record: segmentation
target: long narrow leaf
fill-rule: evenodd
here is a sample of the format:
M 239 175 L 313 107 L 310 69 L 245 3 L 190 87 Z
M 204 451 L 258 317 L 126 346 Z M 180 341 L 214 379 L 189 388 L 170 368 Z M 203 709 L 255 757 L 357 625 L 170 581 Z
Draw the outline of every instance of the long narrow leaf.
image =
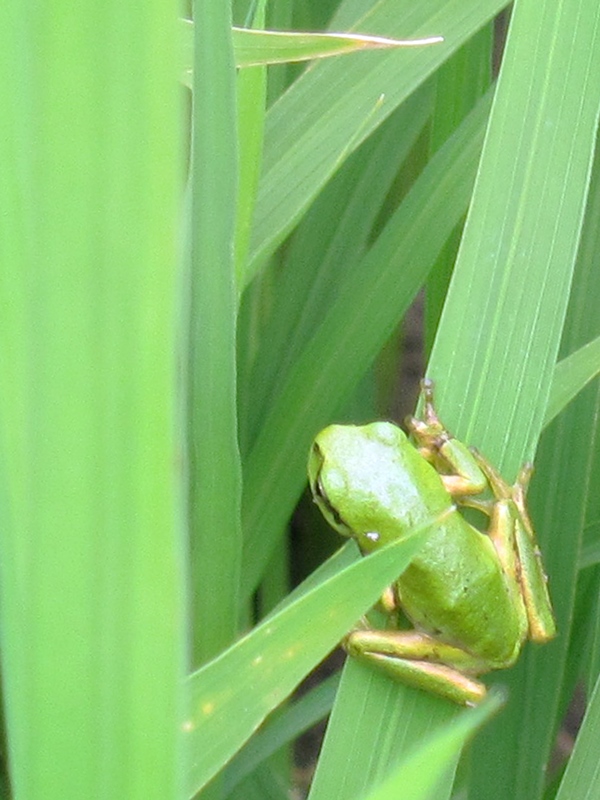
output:
M 309 60 L 359 51 L 359 50 L 386 49 L 401 47 L 418 47 L 442 43 L 443 37 L 437 36 L 409 39 L 396 39 L 377 36 L 354 34 L 283 32 L 246 30 L 237 28 L 233 32 L 237 66 L 248 66 Z
M 235 245 L 236 278 L 242 275 L 247 256 L 258 183 L 261 170 L 266 108 L 267 74 L 266 68 L 260 66 L 238 72 L 236 83 L 237 107 L 237 129 L 239 164 L 239 177 L 237 191 L 238 199 L 237 203 Z M 259 27 L 265 23 L 265 3 L 261 3 L 262 7 L 253 20 L 254 27 Z
M 237 67 L 246 67 L 311 60 L 364 50 L 397 48 L 398 47 L 419 47 L 441 43 L 444 37 L 436 36 L 408 39 L 396 39 L 378 36 L 338 33 L 316 33 L 289 31 L 272 31 L 238 28 L 234 27 L 232 31 L 235 63 Z M 192 86 L 193 38 L 194 23 L 190 20 L 183 19 L 179 21 L 182 36 L 183 60 L 183 68 L 186 85 Z
M 581 228 L 590 171 L 600 95 L 592 92 L 581 95 L 578 86 L 594 86 L 600 75 L 600 61 L 595 58 L 598 41 L 598 8 L 583 1 L 555 5 L 521 0 L 516 8 L 494 107 L 478 180 L 453 281 L 432 358 L 431 376 L 440 384 L 447 383 L 451 394 L 443 397 L 440 406 L 461 409 L 452 429 L 468 442 L 485 447 L 486 455 L 511 474 L 532 454 L 540 432 L 557 354 Z M 503 408 L 504 426 L 495 425 L 499 408 Z M 464 314 L 465 306 L 479 309 L 478 315 Z M 448 380 L 459 371 L 466 381 Z M 536 202 L 541 190 L 544 194 L 544 203 Z M 566 47 L 565 30 L 571 37 Z
M 235 82 L 228 3 L 204 3 L 196 3 L 197 35 L 195 54 L 196 74 L 199 78 L 194 93 L 191 195 L 190 317 L 188 367 L 189 399 L 188 403 L 190 536 L 193 561 L 192 569 L 193 647 L 195 665 L 211 657 L 232 641 L 237 629 L 241 533 L 240 515 L 241 495 L 241 472 L 237 440 L 236 378 L 235 355 L 236 311 L 234 244 L 237 177 Z
M 383 784 L 368 794 L 365 800 L 396 800 L 401 796 L 403 800 L 438 800 L 441 785 L 448 772 L 452 770 L 457 757 L 467 741 L 487 720 L 501 708 L 503 699 L 501 692 L 489 695 L 483 703 L 475 709 L 465 712 L 417 747 L 415 752 L 410 753 L 400 765 Z
M 288 605 L 219 657 L 188 678 L 189 714 L 183 726 L 188 738 L 188 785 L 190 795 L 196 792 L 228 761 L 259 725 L 268 713 L 280 704 L 305 675 L 320 661 L 357 619 L 372 605 L 388 583 L 405 568 L 423 540 L 423 531 L 399 542 L 368 558 L 360 559 L 352 566 L 302 595 L 296 602 Z M 313 633 L 310 639 L 302 633 L 309 624 Z M 235 727 L 229 724 L 232 717 L 237 721 Z
M 544 420 L 544 426 L 548 425 L 568 404 L 600 371 L 600 336 L 583 346 L 567 357 L 558 362 L 554 371 L 551 392 Z
M 352 659 L 348 659 L 344 667 L 340 686 L 333 709 L 308 800 L 341 800 L 345 798 L 362 798 L 373 785 L 381 784 L 419 742 L 440 730 L 457 716 L 460 707 L 449 701 L 443 702 L 429 694 L 406 688 L 373 669 Z M 438 795 L 437 800 L 445 800 L 446 795 Z
M 178 269 L 176 243 L 179 180 L 176 30 L 170 7 L 157 0 L 138 5 L 113 1 L 66 5 L 54 0 L 33 7 L 9 0 L 0 4 L 0 79 L 3 95 L 0 135 L 1 342 L 0 441 L 0 626 L 3 687 L 13 797 L 18 798 L 117 798 L 174 800 L 181 796 L 179 721 L 184 660 L 181 473 L 173 467 L 180 448 L 176 419 Z

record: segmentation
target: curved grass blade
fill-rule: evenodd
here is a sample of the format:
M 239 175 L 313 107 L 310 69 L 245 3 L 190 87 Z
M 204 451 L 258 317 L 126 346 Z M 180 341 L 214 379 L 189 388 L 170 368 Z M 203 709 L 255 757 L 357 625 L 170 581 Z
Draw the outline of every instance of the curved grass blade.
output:
M 597 337 L 557 363 L 553 376 L 550 396 L 544 419 L 544 427 L 550 424 L 590 381 L 600 373 L 600 337 Z

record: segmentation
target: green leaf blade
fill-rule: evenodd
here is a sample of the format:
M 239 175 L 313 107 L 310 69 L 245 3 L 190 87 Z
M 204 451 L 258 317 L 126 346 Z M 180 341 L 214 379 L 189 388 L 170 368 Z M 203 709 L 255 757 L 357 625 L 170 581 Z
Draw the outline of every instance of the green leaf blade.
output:
M 447 403 L 464 409 L 455 426 L 461 437 L 481 447 L 484 441 L 488 458 L 514 473 L 523 459 L 531 457 L 539 434 L 557 353 L 583 217 L 598 111 L 598 99 L 589 93 L 583 101 L 575 87 L 595 81 L 598 66 L 591 55 L 598 46 L 596 8 L 543 7 L 524 1 L 514 16 L 478 180 L 459 256 L 459 268 L 450 290 L 447 307 L 481 306 L 483 325 L 462 313 L 443 321 L 432 358 L 432 377 L 441 383 L 458 370 L 466 376 L 466 383 L 450 381 L 452 394 Z M 492 414 L 487 410 L 500 400 L 505 404 L 506 424 L 504 436 L 488 443 Z M 468 370 L 460 367 L 465 353 L 471 353 Z M 560 36 L 567 29 L 570 33 L 569 46 Z M 523 448 L 509 448 L 509 442 L 524 442 Z M 544 203 L 535 202 L 543 190 Z M 523 359 L 515 359 L 515 353 L 523 352 Z
M 201 2 L 196 6 L 197 36 L 195 51 L 196 75 L 201 77 L 195 90 L 192 154 L 190 232 L 190 306 L 187 359 L 188 405 L 189 512 L 192 565 L 193 650 L 194 664 L 198 665 L 219 652 L 231 642 L 237 633 L 241 535 L 241 468 L 237 437 L 236 372 L 236 323 L 237 303 L 234 250 L 237 170 L 235 75 L 231 37 L 231 16 L 226 4 L 208 4 Z
M 99 6 L 80 5 L 66 10 L 63 3 L 51 2 L 25 12 L 20 3 L 6 2 L 0 8 L 0 75 L 7 103 L 0 139 L 3 178 L 0 195 L 3 266 L 1 336 L 12 357 L 2 360 L 2 384 L 12 388 L 0 396 L 1 487 L 0 625 L 3 686 L 12 787 L 15 797 L 81 797 L 178 798 L 181 792 L 179 723 L 184 665 L 181 486 L 172 464 L 178 447 L 174 310 L 177 296 L 176 222 L 179 184 L 175 25 L 168 7 L 154 1 L 138 8 L 110 1 Z
M 193 794 L 211 778 L 234 754 L 270 711 L 282 702 L 297 684 L 327 653 L 360 615 L 372 605 L 388 583 L 405 567 L 422 542 L 422 534 L 412 536 L 356 563 L 346 570 L 305 593 L 296 601 L 270 617 L 251 633 L 218 658 L 188 679 L 189 715 L 183 725 L 188 737 L 189 766 L 188 775 L 189 793 Z M 311 637 L 302 636 L 302 632 L 309 623 L 312 629 Z M 236 720 L 235 728 L 227 724 L 232 714 Z

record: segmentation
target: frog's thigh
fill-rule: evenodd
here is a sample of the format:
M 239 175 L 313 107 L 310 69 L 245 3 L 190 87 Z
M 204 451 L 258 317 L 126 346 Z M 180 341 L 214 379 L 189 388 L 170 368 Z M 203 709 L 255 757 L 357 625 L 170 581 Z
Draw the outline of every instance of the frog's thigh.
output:
M 392 631 L 356 630 L 349 634 L 344 643 L 345 649 L 352 655 L 386 673 L 395 679 L 412 686 L 436 693 L 458 703 L 470 705 L 480 702 L 487 692 L 484 684 L 463 673 L 461 669 L 476 671 L 480 665 L 467 653 L 459 648 L 445 644 L 432 637 L 416 631 Z

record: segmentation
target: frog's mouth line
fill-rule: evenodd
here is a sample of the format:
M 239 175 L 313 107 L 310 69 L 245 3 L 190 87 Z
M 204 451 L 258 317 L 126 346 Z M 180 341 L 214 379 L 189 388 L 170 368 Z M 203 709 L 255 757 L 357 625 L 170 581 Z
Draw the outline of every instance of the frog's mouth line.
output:
M 322 481 L 322 474 L 323 458 L 317 446 L 315 446 L 315 452 L 320 458 L 320 465 L 313 481 L 311 481 L 311 490 L 314 502 L 318 505 L 325 517 L 333 527 L 343 535 L 351 537 L 352 533 L 350 526 L 344 520 L 328 498 L 327 494 Z
M 342 527 L 349 530 L 349 526 L 344 521 L 336 508 L 331 503 L 327 495 L 321 480 L 321 475 L 320 472 L 316 477 L 315 485 L 313 492 L 315 501 L 325 510 L 335 523 L 336 527 Z
M 331 503 L 317 474 L 315 491 L 313 495 L 314 500 L 331 526 L 344 536 L 352 536 L 352 530 L 348 524 L 344 521 L 339 511 Z

